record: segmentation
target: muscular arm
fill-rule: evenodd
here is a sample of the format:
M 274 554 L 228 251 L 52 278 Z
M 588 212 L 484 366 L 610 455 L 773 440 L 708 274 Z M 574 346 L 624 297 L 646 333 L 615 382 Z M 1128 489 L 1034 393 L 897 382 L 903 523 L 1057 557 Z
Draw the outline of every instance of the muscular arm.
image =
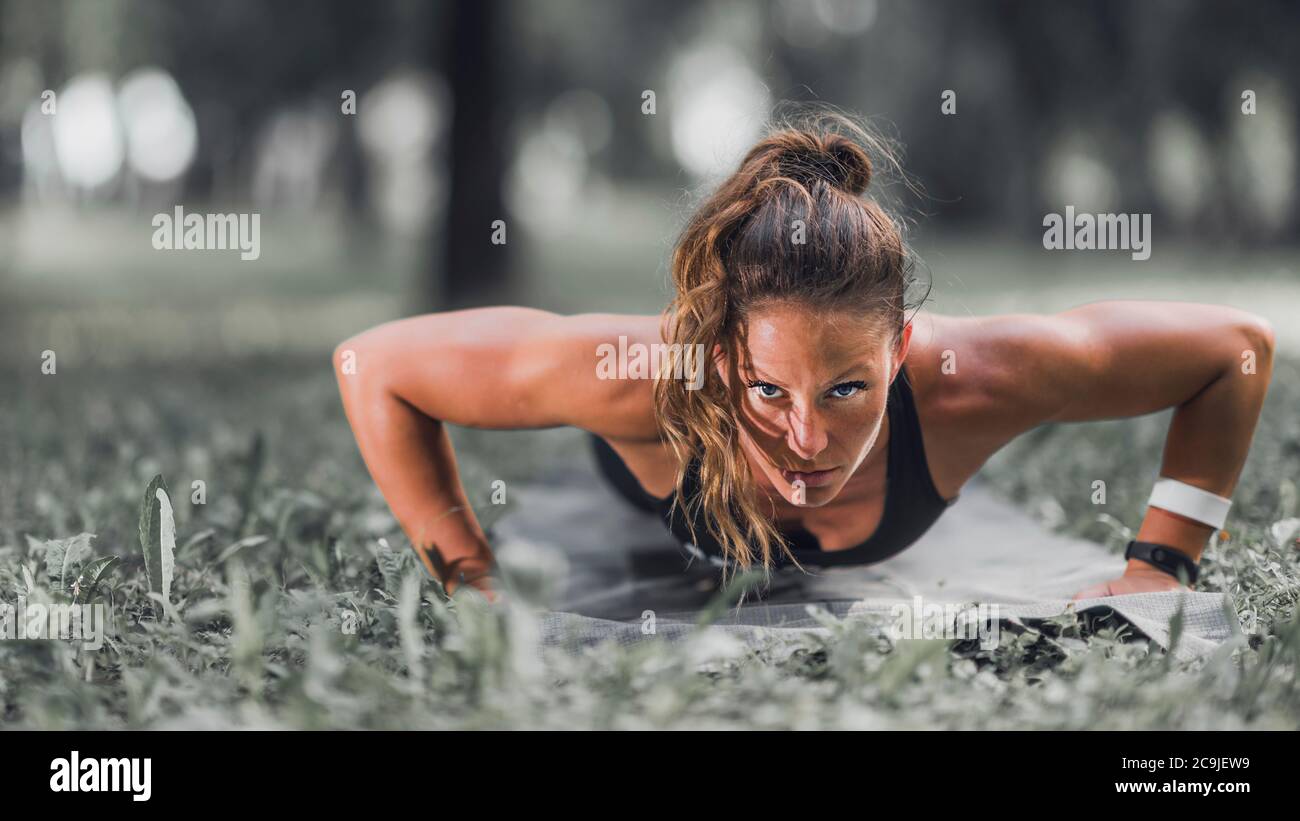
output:
M 1051 316 L 1020 315 L 990 318 L 971 351 L 1001 398 L 1001 421 L 991 423 L 995 436 L 1010 436 L 1044 422 L 1064 422 L 1131 417 L 1175 407 L 1165 445 L 1160 474 L 1230 498 L 1245 461 L 1272 372 L 1274 334 L 1267 322 L 1252 314 L 1223 306 L 1157 301 L 1112 301 L 1093 303 Z M 1168 544 L 1198 560 L 1212 528 L 1158 508 L 1148 508 L 1137 539 Z M 1151 572 L 1146 563 L 1131 559 L 1129 570 Z
M 461 578 L 478 578 L 492 566 L 491 550 L 459 480 L 454 453 L 444 423 L 491 429 L 538 428 L 573 425 L 602 435 L 632 440 L 655 435 L 650 382 L 600 379 L 596 375 L 597 347 L 624 334 L 635 340 L 658 333 L 658 318 L 608 315 L 561 316 L 527 308 L 499 307 L 425 315 L 386 323 L 339 344 L 333 357 L 344 409 L 368 470 L 428 571 L 453 590 Z

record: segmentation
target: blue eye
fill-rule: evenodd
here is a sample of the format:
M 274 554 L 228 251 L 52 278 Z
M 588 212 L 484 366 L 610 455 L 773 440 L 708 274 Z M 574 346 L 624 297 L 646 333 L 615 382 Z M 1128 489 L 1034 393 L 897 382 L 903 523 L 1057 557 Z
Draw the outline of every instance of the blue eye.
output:
M 860 381 L 842 383 L 831 388 L 831 395 L 837 398 L 848 398 L 854 395 L 859 391 L 865 389 L 865 383 Z
M 779 397 L 781 392 L 779 388 L 769 383 L 758 381 L 753 381 L 748 384 L 749 389 L 757 389 L 757 394 L 764 399 L 771 399 Z

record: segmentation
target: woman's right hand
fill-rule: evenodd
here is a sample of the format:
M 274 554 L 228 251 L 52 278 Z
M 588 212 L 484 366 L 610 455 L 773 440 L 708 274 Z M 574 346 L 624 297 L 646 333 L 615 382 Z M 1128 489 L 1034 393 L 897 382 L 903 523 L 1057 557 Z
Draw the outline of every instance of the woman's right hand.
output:
M 483 579 L 472 582 L 465 583 L 476 590 L 484 596 L 489 603 L 497 603 L 500 599 L 500 595 L 496 590 L 494 583 L 491 579 Z
M 451 562 L 438 574 L 442 577 L 444 589 L 449 596 L 454 596 L 460 588 L 465 586 L 478 590 L 489 602 L 494 603 L 499 600 L 500 596 L 496 589 L 496 578 L 492 573 L 493 565 L 489 552 L 486 559 L 470 558 Z

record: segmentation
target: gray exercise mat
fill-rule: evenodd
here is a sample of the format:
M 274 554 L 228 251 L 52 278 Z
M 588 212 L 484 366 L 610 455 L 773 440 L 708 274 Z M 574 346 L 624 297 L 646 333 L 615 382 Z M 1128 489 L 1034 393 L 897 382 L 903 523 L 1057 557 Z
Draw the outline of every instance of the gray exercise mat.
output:
M 728 610 L 710 626 L 753 644 L 808 631 L 826 631 L 808 611 L 810 605 L 839 618 L 888 616 L 896 605 L 921 602 L 995 606 L 998 619 L 1027 620 L 1047 618 L 1067 611 L 1114 612 L 1140 632 L 1168 649 L 1170 620 L 1182 605 L 1185 625 L 1174 655 L 1183 658 L 1202 657 L 1242 631 L 1229 598 L 1224 594 L 1177 590 L 1070 601 L 1077 590 L 1122 574 L 1126 560 L 1091 542 L 1051 533 L 1023 512 L 998 498 L 976 478 L 922 539 L 894 558 L 868 567 L 809 568 L 810 574 L 791 568 L 773 572 L 767 590 Z M 716 596 L 718 569 L 676 544 L 656 516 L 634 509 L 599 479 L 592 468 L 558 483 L 512 489 L 512 508 L 492 529 L 502 564 L 531 568 L 552 580 L 549 610 L 542 619 L 542 641 L 548 644 L 587 645 L 606 640 L 626 643 L 649 638 L 643 626 L 652 612 L 655 637 L 676 640 L 691 635 L 702 609 Z

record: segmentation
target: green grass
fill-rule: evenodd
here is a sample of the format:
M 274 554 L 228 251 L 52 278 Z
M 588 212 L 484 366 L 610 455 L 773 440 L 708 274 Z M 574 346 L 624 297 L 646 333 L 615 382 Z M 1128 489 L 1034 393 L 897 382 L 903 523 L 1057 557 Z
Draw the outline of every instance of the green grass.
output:
M 720 639 L 540 652 L 534 641 L 537 621 L 524 605 L 490 609 L 474 598 L 446 599 L 439 585 L 423 577 L 356 454 L 324 358 L 298 362 L 237 360 L 195 371 L 179 366 L 14 374 L 0 402 L 0 601 L 55 599 L 68 595 L 47 579 L 44 540 L 94 532 L 93 555 L 120 557 L 95 599 L 112 603 L 119 622 L 113 642 L 93 654 L 67 642 L 0 641 L 0 715 L 8 728 L 279 728 L 781 728 L 1300 728 L 1300 625 L 1295 616 L 1300 566 L 1294 543 L 1280 545 L 1270 529 L 1297 514 L 1297 466 L 1300 462 L 1300 362 L 1281 361 L 1230 521 L 1231 540 L 1207 553 L 1204 589 L 1228 591 L 1241 612 L 1258 618 L 1258 632 L 1207 660 L 1179 663 L 1153 644 L 1121 635 L 1114 623 L 1062 617 L 1038 629 L 1009 635 L 990 653 L 969 642 L 890 641 L 882 623 L 833 623 L 829 639 L 808 637 L 749 650 Z M 1134 527 L 1159 456 L 1166 419 L 1156 416 L 1122 422 L 1044 428 L 1014 443 L 986 469 L 996 486 L 1061 528 L 1119 544 L 1120 526 L 1099 523 L 1089 484 L 1099 478 L 1108 483 L 1108 514 Z M 544 481 L 578 458 L 577 432 L 456 433 L 471 498 L 486 504 L 492 478 Z M 173 617 L 150 598 L 138 528 L 141 496 L 154 474 L 165 474 L 177 516 Z M 195 480 L 206 482 L 206 505 L 189 503 Z

